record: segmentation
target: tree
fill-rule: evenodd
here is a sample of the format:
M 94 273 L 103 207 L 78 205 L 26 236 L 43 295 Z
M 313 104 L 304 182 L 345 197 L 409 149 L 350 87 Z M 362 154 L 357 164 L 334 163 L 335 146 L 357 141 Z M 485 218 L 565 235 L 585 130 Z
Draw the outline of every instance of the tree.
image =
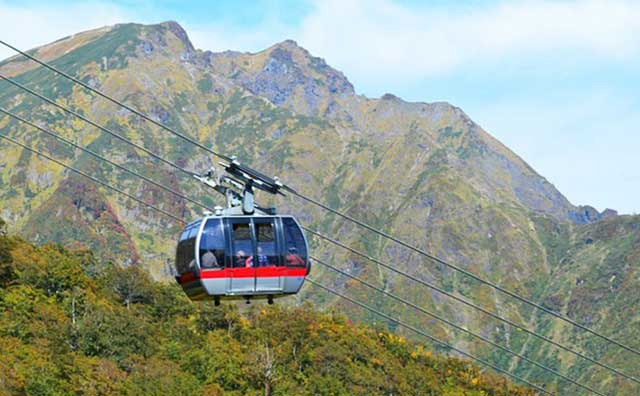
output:
M 168 284 L 155 283 L 151 302 L 146 307 L 149 313 L 155 318 L 163 321 L 167 321 L 180 316 L 185 317 L 195 313 L 196 305 L 191 302 L 180 287 L 176 283 Z
M 122 395 L 129 396 L 147 395 L 154 396 L 161 396 L 165 395 L 178 396 L 190 396 L 202 394 L 202 387 L 192 375 L 183 371 L 175 363 L 159 358 L 154 357 L 144 360 L 138 360 L 132 363 L 131 368 L 131 373 L 124 384 Z
M 28 284 L 44 291 L 47 295 L 62 298 L 65 292 L 76 286 L 82 286 L 86 283 L 87 279 L 78 261 L 67 252 L 62 246 L 55 244 L 48 244 L 38 248 L 21 241 L 16 241 L 10 250 L 11 264 L 13 270 L 24 284 Z
M 125 306 L 129 309 L 131 304 L 140 303 L 148 303 L 153 300 L 154 290 L 152 282 L 148 274 L 141 268 L 137 266 L 131 266 L 123 269 L 114 265 L 112 265 L 106 272 L 101 281 L 104 288 L 113 292 Z
M 122 385 L 127 376 L 125 372 L 118 367 L 116 363 L 108 359 L 93 357 L 87 357 L 80 354 L 74 354 L 65 367 L 65 372 L 71 387 L 76 395 L 91 396 L 113 396 L 122 394 Z
M 5 287 L 11 283 L 16 280 L 17 276 L 14 269 L 12 256 L 11 251 L 13 248 L 14 244 L 12 240 L 6 236 L 0 235 L 0 286 Z
M 232 332 L 234 324 L 238 322 L 240 318 L 240 315 L 235 305 L 231 304 L 223 304 L 217 307 L 212 303 L 208 302 L 200 303 L 198 320 L 197 324 L 200 331 L 204 332 L 213 331 L 217 329 L 225 329 L 230 336 Z
M 142 309 L 128 309 L 104 300 L 98 300 L 87 304 L 84 315 L 77 322 L 77 341 L 78 349 L 87 355 L 110 358 L 120 362 L 132 355 L 149 356 L 153 355 L 157 346 L 155 337 L 160 328 L 150 323 L 149 318 Z
M 271 347 L 266 343 L 257 356 L 256 363 L 256 367 L 258 371 L 258 374 L 264 385 L 264 396 L 271 396 L 271 391 L 276 379 L 276 359 L 275 354 Z

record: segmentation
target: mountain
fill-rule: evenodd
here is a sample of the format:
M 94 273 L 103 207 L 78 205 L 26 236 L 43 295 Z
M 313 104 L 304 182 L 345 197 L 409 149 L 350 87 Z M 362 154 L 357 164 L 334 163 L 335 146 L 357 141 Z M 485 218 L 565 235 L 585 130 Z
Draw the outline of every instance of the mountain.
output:
M 215 53 L 195 49 L 184 30 L 174 22 L 153 25 L 124 24 L 81 33 L 35 49 L 30 52 L 200 142 L 270 175 L 276 175 L 300 191 L 477 274 L 626 343 L 639 347 L 638 289 L 640 218 L 571 204 L 553 185 L 468 117 L 462 110 L 447 103 L 409 103 L 389 93 L 380 98 L 361 97 L 343 74 L 288 39 L 258 53 L 225 52 Z M 38 244 L 47 241 L 90 247 L 99 258 L 124 266 L 135 264 L 146 268 L 156 279 L 169 278 L 179 224 L 0 140 L 0 213 L 13 231 Z M 291 212 L 309 227 L 318 229 L 418 277 L 475 302 L 510 319 L 640 377 L 640 365 L 634 357 L 494 291 L 321 210 L 290 197 L 276 200 L 258 195 L 260 202 L 277 204 L 281 212 Z M 326 243 L 313 240 L 314 254 L 364 279 L 415 302 L 593 386 L 616 391 L 618 395 L 635 395 L 633 385 L 455 302 Z M 195 172 L 205 171 L 217 161 L 200 150 L 18 56 L 0 63 L 0 71 Z M 119 141 L 0 81 L 0 105 L 22 115 L 131 168 L 211 205 L 222 199 Z M 0 121 L 1 131 L 24 141 L 179 216 L 196 217 L 199 211 L 190 204 L 118 171 L 4 116 Z M 331 272 L 315 264 L 313 277 L 367 301 L 424 329 L 553 388 L 569 389 L 545 372 L 491 349 Z M 373 321 L 377 319 L 308 285 L 292 304 L 307 300 L 326 307 L 338 306 L 354 320 Z

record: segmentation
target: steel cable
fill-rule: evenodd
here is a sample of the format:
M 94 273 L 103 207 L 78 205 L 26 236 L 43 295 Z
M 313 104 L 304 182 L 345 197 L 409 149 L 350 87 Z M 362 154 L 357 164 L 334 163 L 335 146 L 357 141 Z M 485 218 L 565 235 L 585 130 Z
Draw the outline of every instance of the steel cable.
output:
M 640 356 L 640 350 L 633 348 L 587 327 L 566 316 L 548 309 L 541 305 L 503 287 L 481 277 L 456 265 L 452 264 L 417 247 L 371 226 L 364 222 L 356 219 L 319 201 L 300 193 L 292 187 L 284 185 L 284 189 L 294 195 L 312 204 L 337 215 L 364 228 L 396 243 L 436 262 L 446 266 L 515 299 L 531 306 L 589 333 L 626 350 Z M 114 98 L 45 62 L 11 45 L 0 39 L 1 44 L 17 52 L 27 58 L 83 87 L 88 90 L 137 115 L 159 127 L 224 160 L 231 161 L 230 157 L 217 152 L 163 124 Z
M 309 257 L 314 261 L 324 266 L 374 290 L 394 300 L 411 307 L 426 315 L 446 324 L 451 327 L 470 335 L 494 347 L 510 354 L 550 373 L 564 380 L 600 396 L 606 396 L 606 395 L 563 374 L 555 370 L 537 362 L 521 354 L 499 344 L 479 334 L 469 330 L 465 327 L 456 324 L 443 317 L 394 294 L 374 285 L 373 284 L 314 257 Z
M 444 265 L 460 271 L 464 274 L 490 286 L 534 307 L 572 324 L 636 354 L 640 354 L 640 352 L 598 333 L 556 313 L 545 308 L 540 305 L 481 278 L 476 275 L 436 257 L 392 236 L 374 228 L 363 222 L 349 216 L 302 194 L 288 186 L 284 186 L 287 191 L 313 204 L 342 217 L 384 237 L 402 245 Z M 167 127 L 122 103 L 47 64 L 15 48 L 0 40 L 0 43 L 9 47 L 53 71 L 112 101 L 165 129 L 195 144 L 213 154 L 228 161 L 230 158 L 213 151 Z M 74 112 L 6 77 L 0 76 L 7 81 L 29 92 L 100 129 L 117 137 L 118 135 Z M 583 355 L 578 355 L 593 363 L 634 381 L 640 383 L 637 379 Z M 168 162 L 159 156 L 140 146 L 136 146 L 140 149 L 155 157 L 159 157 L 164 162 Z M 173 167 L 191 175 L 194 174 L 174 164 L 169 162 Z M 566 350 L 572 351 L 547 339 L 546 340 Z M 136 144 L 120 136 L 119 138 L 131 144 Z

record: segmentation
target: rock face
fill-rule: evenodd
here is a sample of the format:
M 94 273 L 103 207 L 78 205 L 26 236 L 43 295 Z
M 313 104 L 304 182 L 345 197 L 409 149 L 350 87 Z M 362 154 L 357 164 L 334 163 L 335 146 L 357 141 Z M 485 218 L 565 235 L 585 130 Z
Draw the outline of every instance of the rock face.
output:
M 82 33 L 33 50 L 35 54 L 208 146 L 285 181 L 302 192 L 445 259 L 635 346 L 639 337 L 637 293 L 632 292 L 638 285 L 640 219 L 572 205 L 555 187 L 473 121 L 460 109 L 445 102 L 409 103 L 389 93 L 376 100 L 357 95 L 344 75 L 290 40 L 254 54 L 234 52 L 213 53 L 194 49 L 182 27 L 172 22 L 148 26 L 129 24 Z M 12 228 L 30 239 L 88 244 L 99 255 L 123 265 L 141 262 L 156 278 L 169 278 L 167 270 L 181 227 L 173 221 L 102 188 L 93 187 L 53 165 L 0 140 L 0 212 Z M 616 349 L 536 312 L 409 251 L 293 198 L 274 200 L 261 194 L 257 200 L 294 214 L 308 226 L 331 235 L 416 276 L 579 349 L 594 348 L 608 362 L 640 377 L 640 366 Z M 437 312 L 533 358 L 570 372 L 584 382 L 613 390 L 618 395 L 635 395 L 633 388 L 528 337 L 417 284 L 320 241 L 313 241 L 313 253 L 355 274 Z M 1 71 L 197 173 L 209 168 L 217 161 L 191 145 L 17 57 L 0 63 Z M 41 124 L 112 159 L 211 206 L 223 198 L 130 147 L 0 81 L 0 105 Z M 198 208 L 6 118 L 0 118 L 0 131 L 28 143 L 105 180 L 154 205 L 188 219 L 198 216 Z M 564 386 L 544 372 L 473 342 L 452 330 L 315 265 L 313 277 L 365 300 L 426 330 L 552 388 Z M 380 321 L 307 285 L 296 302 L 305 299 L 326 305 L 339 305 L 357 320 Z
M 594 207 L 590 206 L 578 206 L 573 210 L 569 211 L 569 219 L 578 224 L 585 224 L 593 222 L 609 217 L 613 217 L 618 216 L 617 210 L 609 209 L 605 209 L 601 214 Z
M 242 87 L 254 94 L 265 98 L 275 105 L 290 108 L 302 114 L 309 115 L 318 115 L 325 111 L 328 105 L 327 100 L 331 96 L 344 97 L 351 97 L 355 95 L 354 88 L 342 73 L 328 66 L 323 59 L 311 56 L 306 50 L 298 46 L 296 42 L 291 40 L 287 40 L 256 54 L 242 54 L 235 52 L 225 52 L 211 55 L 211 63 L 216 72 L 223 75 Z

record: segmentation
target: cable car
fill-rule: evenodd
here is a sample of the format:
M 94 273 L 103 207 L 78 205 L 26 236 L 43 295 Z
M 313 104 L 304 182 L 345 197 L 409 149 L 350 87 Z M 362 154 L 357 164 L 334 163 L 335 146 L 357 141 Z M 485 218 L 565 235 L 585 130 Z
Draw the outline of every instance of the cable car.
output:
M 235 160 L 229 164 L 223 164 L 225 170 L 233 176 L 214 177 L 215 169 L 204 175 L 194 176 L 227 197 L 227 208 L 216 207 L 215 213 L 209 213 L 186 226 L 179 239 L 176 251 L 176 279 L 191 300 L 214 300 L 217 306 L 222 299 L 244 299 L 249 303 L 251 299 L 267 299 L 271 305 L 274 298 L 294 294 L 300 290 L 310 270 L 307 240 L 299 224 L 294 217 L 287 215 L 277 215 L 274 208 L 263 208 L 254 204 L 254 187 L 273 193 L 279 193 L 280 182 L 241 166 Z M 233 188 L 244 187 L 242 194 Z

